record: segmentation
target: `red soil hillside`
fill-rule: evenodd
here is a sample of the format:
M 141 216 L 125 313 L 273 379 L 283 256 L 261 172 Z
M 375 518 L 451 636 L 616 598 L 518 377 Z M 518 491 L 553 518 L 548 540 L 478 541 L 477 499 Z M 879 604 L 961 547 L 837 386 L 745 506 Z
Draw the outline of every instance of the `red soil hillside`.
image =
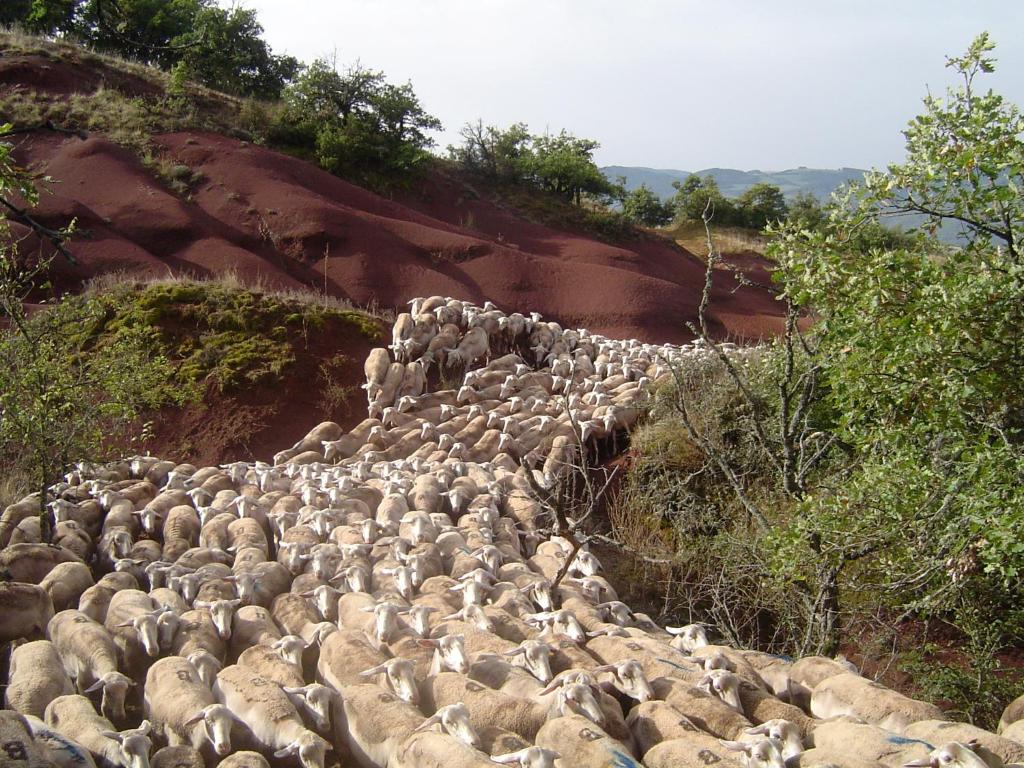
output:
M 690 336 L 684 323 L 694 318 L 704 277 L 702 261 L 667 240 L 650 236 L 617 246 L 531 222 L 513 210 L 474 196 L 464 184 L 436 173 L 401 202 L 386 199 L 334 177 L 299 159 L 225 136 L 205 133 L 172 133 L 153 137 L 163 167 L 185 166 L 192 171 L 191 195 L 182 198 L 127 150 L 97 134 L 81 137 L 36 132 L 21 139 L 17 151 L 21 160 L 58 181 L 40 203 L 40 219 L 54 225 L 76 217 L 78 232 L 72 244 L 79 266 L 61 265 L 56 284 L 70 291 L 95 274 L 121 270 L 148 276 L 187 272 L 201 277 L 233 271 L 246 281 L 261 281 L 274 287 L 304 284 L 366 306 L 403 307 L 412 296 L 438 294 L 483 301 L 488 298 L 506 310 L 536 311 L 564 323 L 615 336 L 636 337 L 651 341 L 680 341 Z M 710 313 L 715 333 L 755 339 L 779 328 L 779 306 L 767 292 L 733 286 L 723 274 Z M 91 94 L 101 81 L 108 87 L 135 87 L 91 74 L 70 79 L 53 60 L 32 65 L 31 56 L 0 58 L 0 93 L 31 88 L 63 95 L 77 88 Z

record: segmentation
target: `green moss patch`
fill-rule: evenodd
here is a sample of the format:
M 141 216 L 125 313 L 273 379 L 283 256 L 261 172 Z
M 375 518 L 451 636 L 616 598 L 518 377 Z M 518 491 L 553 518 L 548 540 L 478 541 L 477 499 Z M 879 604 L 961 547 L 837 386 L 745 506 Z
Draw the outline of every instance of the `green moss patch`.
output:
M 374 341 L 382 337 L 382 323 L 377 318 L 356 310 L 338 308 L 310 295 L 309 299 L 248 290 L 211 282 L 173 281 L 147 284 L 121 283 L 90 296 L 103 307 L 103 315 L 91 332 L 101 338 L 128 328 L 147 329 L 163 354 L 174 364 L 179 385 L 185 388 L 212 386 L 226 393 L 257 384 L 268 384 L 278 380 L 296 360 L 297 351 L 307 347 L 313 334 L 328 333 L 341 339 L 355 335 Z

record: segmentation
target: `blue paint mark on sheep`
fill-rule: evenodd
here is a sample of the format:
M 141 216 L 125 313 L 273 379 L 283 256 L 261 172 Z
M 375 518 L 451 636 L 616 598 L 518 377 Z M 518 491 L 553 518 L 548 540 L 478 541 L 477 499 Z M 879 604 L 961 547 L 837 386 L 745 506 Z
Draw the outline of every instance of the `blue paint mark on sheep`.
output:
M 613 751 L 613 768 L 641 768 L 635 760 L 629 756 L 617 751 Z
M 899 736 L 897 735 L 888 736 L 888 741 L 893 744 L 903 746 L 917 744 L 922 744 L 930 750 L 935 748 L 932 744 L 923 740 Z
M 665 663 L 677 669 L 686 671 L 687 670 L 692 670 L 694 667 L 685 667 L 681 665 L 664 658 L 658 657 L 657 661 Z

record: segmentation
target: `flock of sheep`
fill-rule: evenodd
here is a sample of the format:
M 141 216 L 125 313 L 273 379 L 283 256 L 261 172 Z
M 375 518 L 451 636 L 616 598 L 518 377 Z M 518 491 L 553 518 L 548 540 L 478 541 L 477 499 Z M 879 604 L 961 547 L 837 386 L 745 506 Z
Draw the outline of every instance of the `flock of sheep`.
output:
M 52 490 L 53 543 L 42 543 L 36 496 L 13 504 L 0 517 L 0 641 L 13 641 L 0 728 L 0 766 L 174 768 L 357 765 L 367 768 L 480 768 L 502 764 L 533 768 L 646 768 L 921 765 L 974 768 L 1024 761 L 1024 696 L 1008 708 L 999 735 L 945 719 L 935 706 L 900 695 L 861 676 L 847 662 L 819 657 L 793 659 L 710 644 L 704 624 L 664 628 L 620 602 L 594 554 L 559 536 L 545 535 L 552 521 L 535 490 L 554 488 L 594 441 L 629 430 L 639 417 L 643 393 L 674 366 L 711 353 L 699 345 L 675 347 L 616 341 L 530 317 L 434 296 L 397 318 L 391 350 L 374 350 L 365 363 L 370 417 L 348 433 L 324 422 L 273 462 L 198 468 L 145 456 L 105 466 L 80 466 Z M 460 388 L 427 392 L 427 378 L 432 368 L 463 377 Z

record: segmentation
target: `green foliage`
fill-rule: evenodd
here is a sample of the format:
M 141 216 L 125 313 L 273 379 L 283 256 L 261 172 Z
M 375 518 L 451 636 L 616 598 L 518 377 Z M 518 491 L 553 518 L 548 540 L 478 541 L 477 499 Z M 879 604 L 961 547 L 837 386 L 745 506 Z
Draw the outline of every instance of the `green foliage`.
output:
M 586 202 L 604 203 L 622 198 L 625 193 L 621 186 L 609 182 L 593 160 L 593 153 L 599 146 L 598 142 L 577 137 L 563 130 L 558 134 L 531 135 L 526 124 L 517 123 L 504 130 L 491 126 L 485 127 L 480 121 L 464 126 L 461 132 L 464 142 L 461 146 L 448 148 L 449 156 L 464 170 L 494 182 L 525 185 L 553 195 L 579 206 Z
M 816 196 L 808 192 L 802 192 L 797 194 L 788 206 L 788 221 L 795 227 L 799 229 L 817 229 L 823 226 L 827 220 L 827 214 L 821 203 Z
M 274 55 L 262 37 L 263 29 L 257 20 L 255 11 L 241 7 L 221 8 L 212 0 L 18 0 L 0 11 L 0 24 L 21 23 L 26 29 L 40 34 L 73 36 L 97 50 L 156 65 L 168 71 L 181 64 L 193 80 L 227 93 L 264 98 L 278 98 L 283 87 L 299 71 L 299 62 L 292 57 Z
M 383 73 L 367 70 L 357 65 L 342 73 L 330 62 L 320 58 L 309 66 L 284 92 L 285 106 L 271 136 L 272 140 L 296 148 L 313 146 L 319 164 L 332 172 L 374 187 L 384 187 L 405 181 L 423 166 L 428 158 L 427 148 L 433 143 L 426 133 L 441 128 L 440 122 L 424 110 L 409 83 L 399 86 L 388 83 Z
M 201 8 L 195 15 L 187 37 L 175 39 L 172 43 L 184 47 L 174 67 L 184 67 L 190 79 L 226 93 L 273 100 L 279 97 L 285 84 L 293 79 L 301 69 L 298 60 L 289 56 L 275 56 L 266 42 L 262 39 L 263 29 L 257 20 L 255 11 L 241 7 L 223 8 L 213 6 Z
M 683 181 L 672 183 L 677 193 L 671 201 L 677 218 L 682 221 L 701 221 L 706 211 L 710 216 L 710 220 L 716 227 L 735 226 L 763 230 L 768 224 L 785 219 L 789 208 L 779 186 L 765 182 L 756 183 L 735 199 L 727 198 L 722 194 L 714 177 L 710 175 L 701 178 L 693 174 Z M 801 204 L 806 208 L 814 198 L 805 198 Z
M 662 226 L 671 222 L 675 215 L 674 206 L 668 201 L 662 202 L 646 185 L 642 184 L 637 188 L 628 193 L 623 200 L 623 212 L 627 217 L 636 222 L 651 227 Z
M 760 230 L 764 228 L 771 223 L 776 223 L 785 219 L 788 213 L 788 207 L 784 197 L 778 186 L 763 181 L 752 186 L 738 197 L 736 201 L 736 206 L 745 226 Z
M 708 175 L 702 178 L 693 174 L 684 181 L 672 183 L 677 192 L 671 202 L 678 218 L 687 221 L 701 221 L 707 211 L 711 221 L 717 226 L 739 225 L 741 221 L 734 203 L 720 192 L 718 185 L 713 176 Z
M 144 332 L 126 330 L 97 344 L 90 331 L 103 314 L 95 302 L 63 301 L 28 318 L 14 318 L 12 326 L 0 340 L 0 453 L 8 462 L 31 473 L 38 489 L 50 484 L 73 460 L 101 460 L 108 445 L 123 445 L 132 423 L 144 409 L 156 407 L 178 397 L 169 385 L 171 371 L 165 359 L 151 352 L 151 338 Z
M 516 123 L 503 130 L 494 126 L 486 126 L 479 120 L 463 127 L 460 133 L 464 142 L 461 146 L 448 148 L 450 157 L 467 171 L 506 183 L 515 183 L 523 181 L 527 175 L 533 139 L 526 124 Z
M 885 530 L 899 529 L 887 552 L 892 579 L 916 577 L 925 591 L 915 604 L 939 611 L 972 583 L 968 575 L 979 572 L 999 578 L 1007 586 L 1018 582 L 1024 566 L 1024 494 L 1020 480 L 1024 479 L 1024 358 L 1020 333 L 1024 326 L 1024 267 L 1017 246 L 1024 224 L 1021 185 L 1024 181 L 1024 119 L 998 95 L 974 93 L 974 78 L 991 69 L 990 44 L 984 34 L 975 41 L 966 57 L 950 61 L 964 77 L 964 86 L 948 93 L 946 101 L 928 96 L 924 112 L 907 129 L 907 162 L 873 174 L 838 207 L 823 232 L 784 230 L 774 251 L 788 295 L 817 311 L 833 401 L 843 416 L 838 428 L 863 461 L 841 496 L 821 500 L 813 509 L 835 517 L 873 518 Z M 961 248 L 941 248 L 922 233 L 893 247 L 859 247 L 857 230 L 893 212 L 929 213 L 928 231 L 947 217 L 964 223 L 964 242 Z M 964 557 L 964 574 L 954 567 Z
M 354 333 L 373 339 L 380 336 L 380 326 L 374 319 L 360 312 L 214 283 L 175 281 L 145 285 L 126 283 L 96 294 L 94 298 L 104 309 L 104 318 L 94 332 L 104 336 L 130 329 L 149 334 L 154 344 L 175 366 L 174 383 L 187 391 L 213 386 L 219 391 L 230 393 L 251 385 L 273 383 L 295 362 L 298 349 L 306 343 L 307 334 L 331 323 L 335 333 L 347 327 Z

